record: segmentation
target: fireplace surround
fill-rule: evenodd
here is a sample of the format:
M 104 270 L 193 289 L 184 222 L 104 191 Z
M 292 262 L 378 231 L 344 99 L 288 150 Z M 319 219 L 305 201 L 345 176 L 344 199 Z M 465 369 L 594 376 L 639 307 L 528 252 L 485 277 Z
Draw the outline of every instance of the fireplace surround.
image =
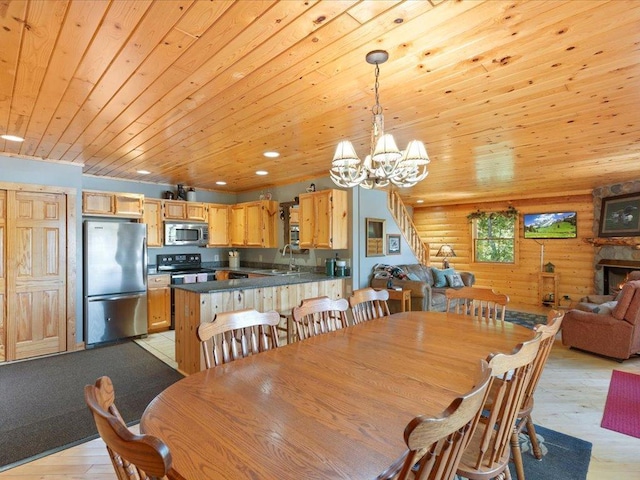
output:
M 603 259 L 598 262 L 598 267 L 602 268 L 602 294 L 617 294 L 625 281 L 627 276 L 631 271 L 640 270 L 640 261 L 607 259 Z
M 617 286 L 629 270 L 640 270 L 640 237 L 618 237 L 616 238 L 595 238 L 599 243 L 593 243 L 596 247 L 594 262 L 594 285 L 595 293 L 602 294 L 608 294 L 609 285 Z M 634 180 L 598 187 L 593 190 L 594 214 L 592 230 L 595 236 L 599 230 L 602 200 L 604 198 L 640 192 L 640 180 Z M 614 271 L 613 277 L 609 277 L 609 269 L 627 269 Z M 605 288 L 605 266 L 609 267 L 606 272 L 607 284 Z

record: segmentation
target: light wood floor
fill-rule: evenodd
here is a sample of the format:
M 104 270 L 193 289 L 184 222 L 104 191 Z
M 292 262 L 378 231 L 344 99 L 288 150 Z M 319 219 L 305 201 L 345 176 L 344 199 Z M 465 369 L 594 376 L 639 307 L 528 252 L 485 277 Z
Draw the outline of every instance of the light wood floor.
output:
M 567 349 L 557 340 L 547 364 L 536 393 L 536 406 L 534 412 L 534 423 L 586 440 L 593 444 L 592 456 L 587 480 L 640 480 L 640 440 L 632 437 L 601 428 L 600 423 L 612 370 L 616 369 L 640 374 L 640 357 L 633 358 L 621 364 L 585 353 Z M 0 480 L 116 480 L 102 441 L 98 439 L 17 467 L 0 474 Z M 148 349 L 169 363 L 173 362 L 173 332 L 149 336 L 145 343 Z

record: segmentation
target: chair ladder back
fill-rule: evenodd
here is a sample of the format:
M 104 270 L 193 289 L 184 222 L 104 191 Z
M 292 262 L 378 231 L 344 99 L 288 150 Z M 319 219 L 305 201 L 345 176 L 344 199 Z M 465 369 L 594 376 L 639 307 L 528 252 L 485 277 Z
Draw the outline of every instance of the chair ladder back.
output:
M 405 428 L 404 435 L 408 450 L 405 454 L 380 475 L 377 480 L 389 479 L 400 480 L 448 480 L 454 478 L 459 462 L 479 421 L 492 377 L 487 362 L 483 360 L 480 364 L 478 377 L 472 390 L 457 398 L 437 417 L 417 416 Z
M 128 430 L 114 403 L 115 397 L 113 386 L 110 377 L 104 376 L 97 379 L 94 385 L 86 385 L 84 391 L 85 401 L 94 419 L 99 434 L 105 443 L 114 469 L 119 480 L 153 480 L 157 479 L 186 480 L 182 476 L 173 470 L 171 466 L 172 461 L 168 446 L 158 438 L 150 435 L 137 435 Z
M 212 322 L 200 324 L 197 331 L 198 337 L 202 344 L 206 369 L 268 350 L 279 347 L 279 342 L 277 332 L 277 327 L 280 321 L 280 315 L 274 311 L 262 313 L 252 309 L 246 309 L 237 311 L 218 313 Z
M 314 336 L 347 327 L 347 319 L 346 315 L 349 305 L 346 299 L 331 300 L 329 297 L 324 296 L 302 300 L 301 305 L 293 308 L 292 313 L 292 317 L 296 325 L 298 337 L 301 340 Z
M 349 302 L 353 317 L 353 324 L 358 324 L 368 320 L 390 315 L 388 304 L 389 293 L 385 290 L 375 290 L 367 286 L 366 288 L 355 290 L 349 298 Z
M 458 469 L 458 475 L 469 478 L 476 478 L 475 472 L 490 469 L 494 470 L 496 476 L 508 466 L 509 456 L 509 443 L 526 387 L 530 379 L 533 368 L 533 363 L 540 345 L 541 335 L 537 333 L 534 338 L 517 346 L 512 354 L 493 354 L 489 356 L 488 361 L 493 377 L 491 391 L 493 396 L 490 406 L 484 406 L 490 410 L 480 420 L 476 433 L 468 449 L 463 455 L 463 459 Z
M 561 327 L 562 321 L 564 316 L 564 312 L 552 311 L 548 315 L 547 324 L 539 324 L 534 327 L 534 330 L 541 335 L 540 347 L 537 356 L 533 363 L 533 369 L 531 379 L 525 391 L 522 407 L 524 409 L 532 398 L 549 356 L 554 343 L 555 337 Z
M 470 316 L 478 320 L 489 321 L 500 320 L 504 321 L 506 310 L 506 306 L 509 301 L 508 295 L 495 293 L 492 289 L 476 287 L 463 287 L 458 289 L 450 288 L 445 291 L 447 302 L 446 311 Z

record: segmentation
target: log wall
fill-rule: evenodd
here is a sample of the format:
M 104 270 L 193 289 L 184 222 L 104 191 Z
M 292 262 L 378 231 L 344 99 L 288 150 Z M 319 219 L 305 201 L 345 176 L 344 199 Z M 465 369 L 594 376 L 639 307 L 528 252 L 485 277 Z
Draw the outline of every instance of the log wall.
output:
M 441 245 L 446 243 L 453 247 L 457 257 L 449 259 L 451 266 L 458 270 L 473 272 L 476 276 L 476 286 L 488 287 L 510 296 L 510 302 L 522 305 L 538 305 L 538 274 L 541 270 L 541 244 L 544 244 L 544 264 L 552 262 L 559 277 L 558 295 L 561 300 L 565 294 L 575 301 L 587 294 L 594 292 L 594 264 L 595 248 L 582 240 L 593 235 L 593 200 L 591 195 L 580 195 L 537 199 L 529 199 L 510 202 L 479 203 L 447 206 L 414 208 L 413 219 L 422 239 L 430 244 L 430 261 L 432 266 L 442 267 L 442 259 L 435 256 Z M 474 263 L 472 255 L 472 226 L 466 216 L 477 210 L 490 212 L 506 210 L 511 204 L 519 213 L 516 247 L 516 260 L 514 264 L 496 264 Z M 522 215 L 526 213 L 543 213 L 555 211 L 577 211 L 577 239 L 548 239 L 542 240 L 524 239 Z

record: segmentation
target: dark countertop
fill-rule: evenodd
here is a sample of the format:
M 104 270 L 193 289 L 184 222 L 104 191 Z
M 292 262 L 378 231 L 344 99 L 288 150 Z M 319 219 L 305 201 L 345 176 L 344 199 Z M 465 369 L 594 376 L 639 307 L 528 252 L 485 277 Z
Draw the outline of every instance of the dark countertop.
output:
M 180 289 L 196 293 L 210 293 L 226 291 L 255 289 L 267 287 L 292 285 L 306 283 L 328 281 L 338 279 L 347 279 L 351 277 L 330 277 L 323 274 L 311 273 L 303 272 L 289 275 L 283 275 L 273 274 L 269 276 L 253 278 L 226 280 L 206 282 L 175 285 L 171 285 L 172 288 Z M 244 268 L 239 268 L 232 271 L 259 273 L 264 273 L 256 269 Z M 223 270 L 230 270 L 226 268 Z

